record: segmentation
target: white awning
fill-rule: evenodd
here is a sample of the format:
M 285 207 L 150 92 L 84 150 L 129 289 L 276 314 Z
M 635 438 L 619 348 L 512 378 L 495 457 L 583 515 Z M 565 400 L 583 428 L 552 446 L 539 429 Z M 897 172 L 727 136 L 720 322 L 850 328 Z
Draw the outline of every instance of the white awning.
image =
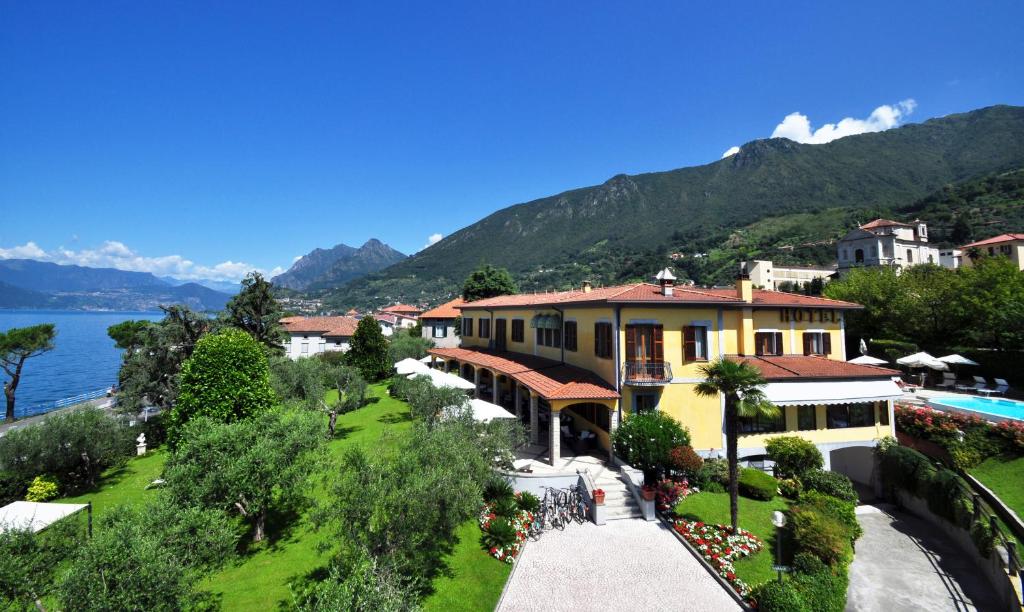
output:
M 9 528 L 16 529 L 30 529 L 34 532 L 38 532 L 68 516 L 88 507 L 84 504 L 44 503 L 23 501 L 15 501 L 0 509 L 0 534 Z
M 897 385 L 891 380 L 865 380 L 861 381 L 813 381 L 791 382 L 771 382 L 763 387 L 768 400 L 777 405 L 804 405 L 839 404 L 881 401 L 901 398 L 903 394 Z

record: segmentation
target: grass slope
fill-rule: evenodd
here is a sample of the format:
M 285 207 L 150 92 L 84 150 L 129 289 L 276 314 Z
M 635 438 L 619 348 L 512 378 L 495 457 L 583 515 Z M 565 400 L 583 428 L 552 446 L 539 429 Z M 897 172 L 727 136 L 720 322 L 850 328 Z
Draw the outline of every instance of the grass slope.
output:
M 971 469 L 970 473 L 990 489 L 1008 506 L 1020 517 L 1024 517 L 1024 456 L 1006 462 L 997 456 L 986 460 L 975 468 Z
M 319 544 L 328 543 L 329 533 L 315 531 L 307 515 L 302 515 L 283 531 L 270 528 L 267 541 L 249 548 L 233 563 L 206 578 L 198 587 L 214 593 L 224 610 L 271 610 L 291 601 L 290 582 L 307 576 L 324 566 L 329 554 L 319 552 Z M 479 544 L 480 531 L 475 521 L 466 522 L 459 534 L 459 543 L 448 558 L 449 574 L 438 579 L 435 584 L 436 591 L 425 603 L 428 609 L 465 610 L 491 610 L 499 597 L 510 568 L 489 557 Z M 384 383 L 370 386 L 371 404 L 338 418 L 335 439 L 328 443 L 330 460 L 323 473 L 316 478 L 312 493 L 315 498 L 322 499 L 328 494 L 330 475 L 345 449 L 355 445 L 393 445 L 403 431 L 412 426 L 407 404 L 388 396 Z M 160 475 L 167 458 L 166 452 L 156 451 L 105 474 L 96 490 L 76 497 L 59 500 L 77 503 L 93 502 L 96 517 L 115 505 L 141 503 L 154 492 L 144 487 Z
M 759 501 L 740 496 L 739 501 L 739 526 L 755 535 L 765 543 L 765 549 L 753 556 L 738 560 L 735 564 L 737 576 L 751 586 L 765 582 L 776 577 L 776 573 L 772 569 L 775 557 L 775 528 L 771 522 L 772 511 L 785 510 L 788 505 L 784 498 L 777 497 L 770 501 Z M 728 493 L 701 492 L 687 497 L 676 505 L 675 512 L 681 517 L 706 523 L 728 525 L 730 521 L 729 498 Z

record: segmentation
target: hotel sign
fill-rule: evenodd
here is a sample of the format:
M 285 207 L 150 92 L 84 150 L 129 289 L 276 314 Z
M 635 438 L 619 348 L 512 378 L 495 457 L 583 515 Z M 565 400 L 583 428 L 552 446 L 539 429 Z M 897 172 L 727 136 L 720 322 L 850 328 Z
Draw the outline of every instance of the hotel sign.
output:
M 828 322 L 835 323 L 839 321 L 838 317 L 835 310 L 803 308 L 784 308 L 780 310 L 780 321 L 785 322 L 795 321 L 796 322 L 806 322 L 810 323 L 817 322 Z

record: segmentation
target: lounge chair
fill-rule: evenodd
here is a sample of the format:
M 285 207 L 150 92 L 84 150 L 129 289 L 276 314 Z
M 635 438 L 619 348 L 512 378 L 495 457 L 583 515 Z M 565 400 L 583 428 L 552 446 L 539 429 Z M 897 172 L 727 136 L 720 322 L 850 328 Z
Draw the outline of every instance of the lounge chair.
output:
M 957 384 L 955 388 L 960 391 L 971 392 L 977 392 L 981 389 L 987 389 L 987 385 L 986 381 L 982 377 L 974 376 L 975 383 L 969 385 L 961 384 Z
M 1005 379 L 998 378 L 994 378 L 995 383 L 995 387 L 993 393 L 1001 394 L 1005 394 L 1008 389 L 1009 389 L 1009 385 Z
M 937 385 L 940 388 L 953 389 L 957 386 L 956 377 L 955 373 L 951 372 L 943 372 L 943 381 Z
M 902 380 L 901 376 L 893 376 L 892 379 L 903 392 L 911 393 L 920 390 L 920 386 L 916 385 L 912 383 L 908 383 Z
M 975 388 L 974 390 L 978 393 L 983 394 L 987 397 L 991 395 L 997 391 L 988 388 L 988 384 L 985 378 L 978 376 L 974 376 L 975 383 Z

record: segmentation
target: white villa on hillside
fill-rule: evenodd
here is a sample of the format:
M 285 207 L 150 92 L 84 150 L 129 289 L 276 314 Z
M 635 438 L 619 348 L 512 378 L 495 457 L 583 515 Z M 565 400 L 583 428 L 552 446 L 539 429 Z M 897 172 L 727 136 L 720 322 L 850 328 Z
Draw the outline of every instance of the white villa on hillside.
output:
M 840 275 L 854 268 L 888 266 L 900 269 L 924 263 L 940 264 L 942 260 L 938 249 L 928 243 L 927 225 L 920 221 L 910 224 L 884 219 L 877 219 L 851 231 L 839 241 L 837 249 L 838 271 Z
M 461 297 L 450 301 L 435 308 L 422 313 L 420 319 L 422 326 L 422 337 L 433 341 L 435 347 L 444 348 L 452 348 L 460 346 L 460 339 L 455 330 L 455 325 L 460 315 L 460 306 L 465 303 Z
M 802 285 L 817 279 L 827 280 L 835 274 L 836 270 L 830 267 L 796 266 L 775 266 L 772 261 L 754 260 L 748 264 L 746 269 L 754 286 L 760 288 L 773 291 L 779 290 L 779 286 L 788 283 L 795 285 Z
M 348 316 L 323 316 L 319 317 L 286 317 L 280 320 L 290 338 L 284 342 L 285 354 L 292 359 L 311 356 L 328 351 L 348 351 L 350 340 L 358 324 L 358 320 Z

